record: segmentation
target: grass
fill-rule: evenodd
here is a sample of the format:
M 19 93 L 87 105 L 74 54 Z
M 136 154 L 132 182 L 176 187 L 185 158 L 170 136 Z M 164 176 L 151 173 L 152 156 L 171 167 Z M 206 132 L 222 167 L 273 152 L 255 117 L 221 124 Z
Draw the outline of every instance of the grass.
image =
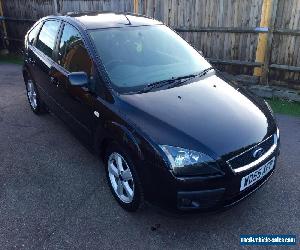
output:
M 22 56 L 15 54 L 1 55 L 0 53 L 0 64 L 3 63 L 9 63 L 21 65 L 23 63 Z
M 289 115 L 296 116 L 300 117 L 300 103 L 298 102 L 296 102 L 284 100 L 277 98 L 274 98 L 270 99 L 266 99 L 266 100 L 270 105 L 275 113 L 285 114 Z

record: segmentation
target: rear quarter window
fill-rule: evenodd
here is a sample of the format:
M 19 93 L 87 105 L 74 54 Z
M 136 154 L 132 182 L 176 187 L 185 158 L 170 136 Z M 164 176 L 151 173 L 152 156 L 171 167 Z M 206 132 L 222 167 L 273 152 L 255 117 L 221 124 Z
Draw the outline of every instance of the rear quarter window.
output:
M 38 38 L 36 43 L 36 47 L 42 52 L 49 57 L 52 58 L 53 52 L 55 45 L 56 38 L 59 30 L 60 25 L 60 21 L 55 20 L 51 20 L 45 22 L 41 30 Z
M 29 45 L 33 45 L 36 38 L 38 34 L 42 24 L 42 22 L 38 24 L 28 33 L 27 41 Z

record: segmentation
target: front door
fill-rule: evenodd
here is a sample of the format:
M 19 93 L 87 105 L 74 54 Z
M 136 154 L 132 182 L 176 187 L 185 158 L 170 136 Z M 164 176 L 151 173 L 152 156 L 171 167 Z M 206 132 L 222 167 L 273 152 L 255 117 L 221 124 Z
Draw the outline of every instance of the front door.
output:
M 77 135 L 86 143 L 91 143 L 93 127 L 97 118 L 94 114 L 94 108 L 96 100 L 96 96 L 91 87 L 94 80 L 94 76 L 95 72 L 93 62 L 88 52 L 85 47 L 82 37 L 76 28 L 71 25 L 66 23 L 63 28 L 60 40 L 57 47 L 57 58 L 51 70 L 51 81 L 56 87 L 54 95 L 55 100 L 61 108 L 64 114 L 64 118 L 71 127 L 71 128 L 75 130 Z M 71 85 L 68 79 L 68 74 L 72 72 L 82 72 L 82 71 L 87 73 L 90 82 L 88 87 L 76 87 Z

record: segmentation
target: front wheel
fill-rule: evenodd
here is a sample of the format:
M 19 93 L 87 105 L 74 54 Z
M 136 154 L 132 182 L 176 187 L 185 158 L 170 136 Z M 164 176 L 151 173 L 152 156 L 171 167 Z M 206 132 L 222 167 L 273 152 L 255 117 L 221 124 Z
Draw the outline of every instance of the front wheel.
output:
M 138 210 L 141 206 L 143 202 L 143 194 L 142 190 L 136 170 L 133 163 L 128 155 L 119 147 L 115 145 L 116 146 L 109 147 L 106 154 L 105 161 L 106 166 L 105 166 L 108 183 L 113 194 L 115 198 L 121 206 L 123 208 L 128 211 L 132 212 Z

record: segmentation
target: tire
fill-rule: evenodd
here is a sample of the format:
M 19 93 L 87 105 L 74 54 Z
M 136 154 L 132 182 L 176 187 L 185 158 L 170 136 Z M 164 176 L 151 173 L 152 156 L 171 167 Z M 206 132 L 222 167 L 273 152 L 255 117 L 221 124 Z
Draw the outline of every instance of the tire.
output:
M 38 92 L 36 85 L 32 79 L 27 75 L 24 79 L 26 88 L 26 93 L 29 104 L 31 109 L 34 113 L 38 115 L 48 113 L 47 109 L 45 105 L 42 101 Z
M 115 144 L 113 144 L 107 148 L 105 156 L 105 168 L 107 180 L 109 186 L 114 197 L 122 208 L 130 212 L 134 212 L 143 207 L 144 202 L 144 198 L 141 184 L 135 167 L 130 157 L 122 148 Z M 130 194 L 132 190 L 132 196 Z

